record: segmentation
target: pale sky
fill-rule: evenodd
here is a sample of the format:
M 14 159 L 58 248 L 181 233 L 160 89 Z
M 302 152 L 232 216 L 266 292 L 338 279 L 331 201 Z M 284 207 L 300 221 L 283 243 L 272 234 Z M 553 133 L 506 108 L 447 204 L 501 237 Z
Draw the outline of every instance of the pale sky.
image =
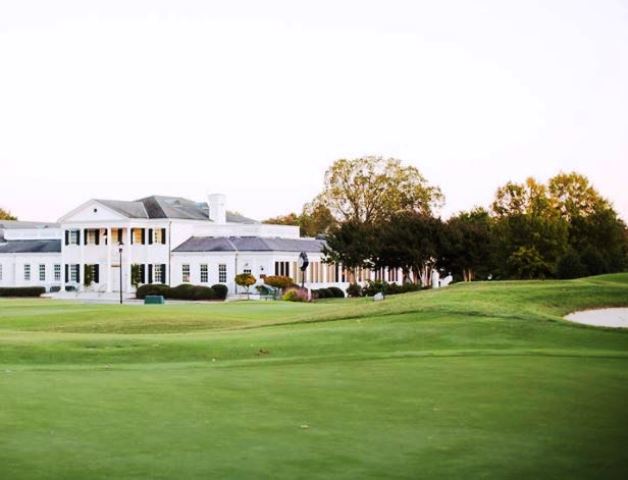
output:
M 201 201 L 209 191 L 226 193 L 228 208 L 258 219 L 298 210 L 321 190 L 324 171 L 334 160 L 371 154 L 396 157 L 419 168 L 447 196 L 443 215 L 490 202 L 497 187 L 509 180 L 521 181 L 532 175 L 543 181 L 561 170 L 578 170 L 588 177 L 628 220 L 628 0 L 526 0 L 244 1 L 53 1 L 0 0 L 0 205 L 25 220 L 53 220 L 90 198 L 135 199 L 152 194 L 178 195 Z

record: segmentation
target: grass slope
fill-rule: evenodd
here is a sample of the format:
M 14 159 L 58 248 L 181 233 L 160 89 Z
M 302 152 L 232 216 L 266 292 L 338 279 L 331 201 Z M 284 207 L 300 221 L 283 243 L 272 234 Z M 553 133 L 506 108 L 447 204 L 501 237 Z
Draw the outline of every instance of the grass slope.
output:
M 628 305 L 628 274 L 569 281 L 480 283 L 392 297 L 378 304 L 364 299 L 303 304 L 246 302 L 229 304 L 183 304 L 160 306 L 95 306 L 40 300 L 0 300 L 0 479 L 333 478 L 625 478 L 628 473 L 628 410 L 628 332 L 582 326 L 562 321 L 563 314 L 583 308 Z

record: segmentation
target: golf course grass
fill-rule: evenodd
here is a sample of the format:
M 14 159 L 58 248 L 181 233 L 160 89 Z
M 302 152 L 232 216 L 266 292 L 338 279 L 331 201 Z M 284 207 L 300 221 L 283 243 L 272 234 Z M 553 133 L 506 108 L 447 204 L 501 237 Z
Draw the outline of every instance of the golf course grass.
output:
M 327 300 L 309 304 L 282 302 L 251 302 L 150 305 L 94 305 L 48 300 L 0 299 L 0 479 L 321 479 L 514 478 L 589 479 L 628 478 L 628 331 L 584 326 L 562 320 L 567 313 L 588 308 L 628 306 L 628 273 L 567 281 L 482 282 L 388 297 L 383 303 L 365 299 Z

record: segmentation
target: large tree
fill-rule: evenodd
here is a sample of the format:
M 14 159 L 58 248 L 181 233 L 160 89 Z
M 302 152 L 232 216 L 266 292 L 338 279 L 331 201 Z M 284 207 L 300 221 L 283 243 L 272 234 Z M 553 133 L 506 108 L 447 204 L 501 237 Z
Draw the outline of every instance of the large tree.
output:
M 0 208 L 0 220 L 17 220 L 17 218 L 8 211 L 3 209 L 4 208 Z
M 429 285 L 432 268 L 436 265 L 441 255 L 444 235 L 442 220 L 428 215 L 412 212 L 400 212 L 377 225 L 375 237 L 376 247 L 373 257 L 373 263 L 376 268 L 386 267 L 391 268 L 400 268 L 404 273 L 404 281 L 408 280 L 408 274 L 411 273 L 415 283 L 420 283 L 424 286 Z
M 368 156 L 351 160 L 343 159 L 337 160 L 325 173 L 323 190 L 315 199 L 312 205 L 325 207 L 338 222 L 350 221 L 373 224 L 387 219 L 400 212 L 412 212 L 429 215 L 435 207 L 442 204 L 443 196 L 439 188 L 430 185 L 416 167 L 403 165 L 399 159 Z
M 348 269 L 351 283 L 355 281 L 354 271 L 358 268 L 373 268 L 373 258 L 377 242 L 375 230 L 372 225 L 360 222 L 350 220 L 343 223 L 337 224 L 332 228 L 326 238 L 326 245 L 323 249 L 324 258 L 326 263 L 341 263 L 344 268 Z
M 450 218 L 445 225 L 445 241 L 442 253 L 444 266 L 461 275 L 464 281 L 473 281 L 478 274 L 485 277 L 492 272 L 492 268 L 494 249 L 494 238 L 493 221 L 488 211 L 482 208 L 476 208 L 468 212 L 462 212 Z
M 326 207 L 322 205 L 310 204 L 306 204 L 303 209 L 302 213 L 298 214 L 293 212 L 286 215 L 270 218 L 263 221 L 263 223 L 270 224 L 299 226 L 301 235 L 309 237 L 315 237 L 319 235 L 327 234 L 330 230 L 337 222 Z

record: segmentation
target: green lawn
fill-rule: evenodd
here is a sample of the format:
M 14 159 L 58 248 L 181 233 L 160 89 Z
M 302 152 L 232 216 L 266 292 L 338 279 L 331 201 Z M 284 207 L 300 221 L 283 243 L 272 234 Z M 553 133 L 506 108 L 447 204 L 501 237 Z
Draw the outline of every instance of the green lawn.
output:
M 254 302 L 152 306 L 83 305 L 49 300 L 0 300 L 0 479 L 149 479 L 454 478 L 570 478 L 628 478 L 628 332 L 565 323 L 560 317 L 572 310 L 601 306 L 628 306 L 628 273 L 571 281 L 477 283 L 392 297 L 378 304 L 368 300 L 333 300 L 310 304 Z

